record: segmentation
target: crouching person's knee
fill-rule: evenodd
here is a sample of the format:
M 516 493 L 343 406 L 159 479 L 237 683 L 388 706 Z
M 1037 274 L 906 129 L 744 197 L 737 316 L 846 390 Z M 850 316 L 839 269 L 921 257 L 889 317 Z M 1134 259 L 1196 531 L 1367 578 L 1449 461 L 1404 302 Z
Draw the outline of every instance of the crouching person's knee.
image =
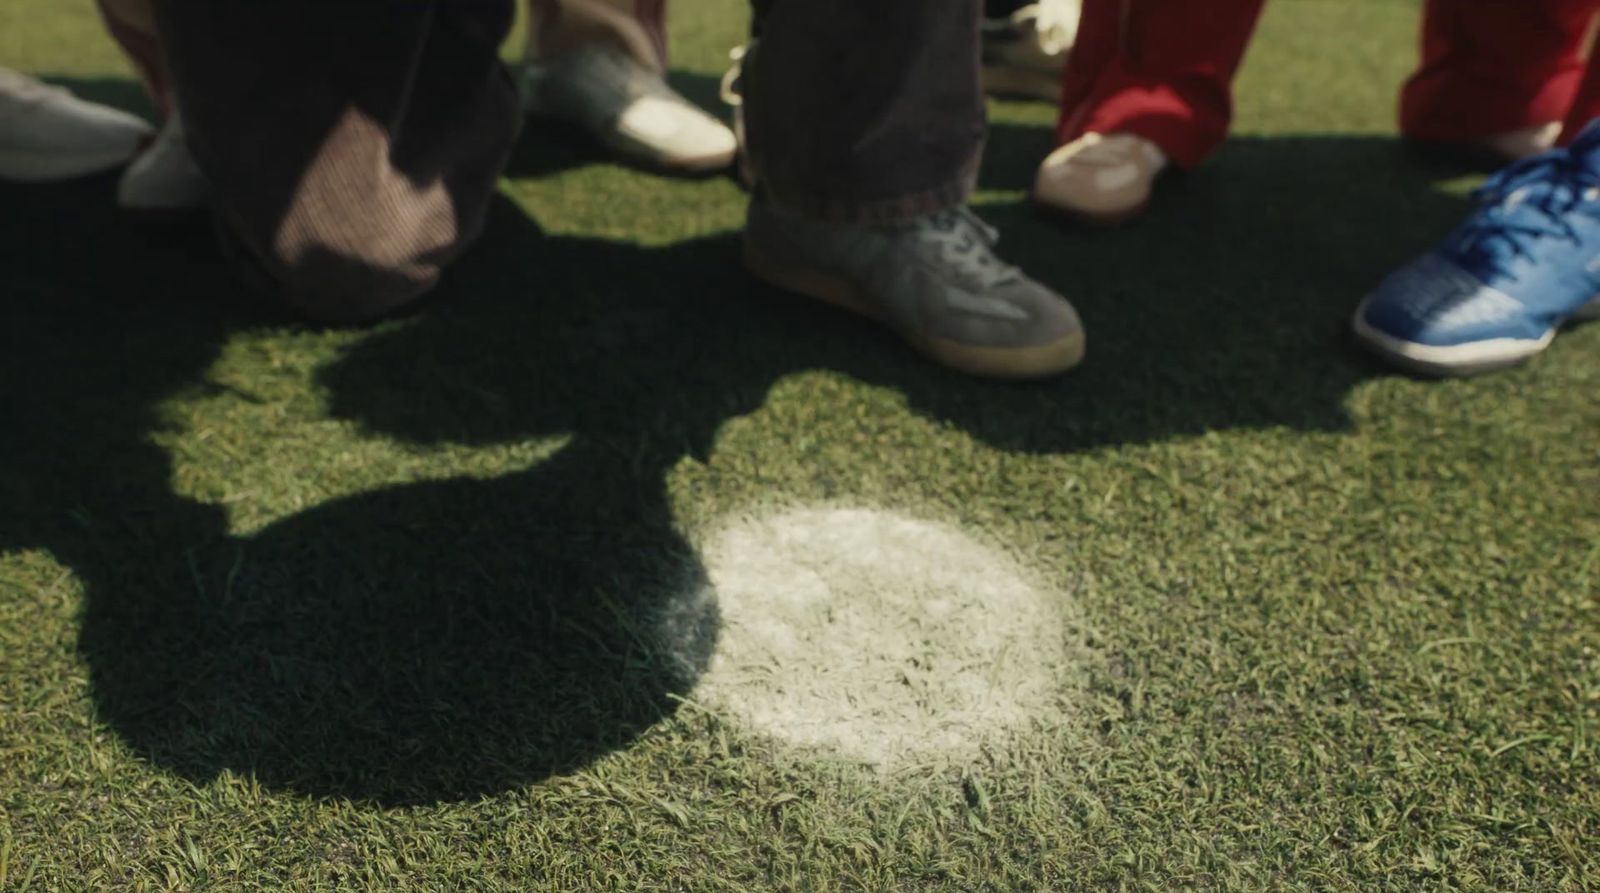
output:
M 356 246 L 344 239 L 311 241 L 299 245 L 291 252 L 274 252 L 268 266 L 276 269 L 278 290 L 284 300 L 308 318 L 320 322 L 342 324 L 370 322 L 392 314 L 423 297 L 438 283 L 445 257 L 454 252 L 422 244 L 407 252 L 381 239 Z
M 337 323 L 366 322 L 389 314 L 424 295 L 436 285 L 444 267 L 460 254 L 481 228 L 482 211 L 494 187 L 494 171 L 488 168 L 452 192 L 444 175 L 414 178 L 393 165 L 388 135 L 361 115 L 348 115 L 326 138 L 318 153 L 280 203 L 266 202 L 243 189 L 235 201 L 222 201 L 219 210 L 248 255 L 281 298 L 314 320 Z
M 436 285 L 444 267 L 462 251 L 469 235 L 462 232 L 449 196 L 438 186 L 436 195 L 403 182 L 393 188 L 366 194 L 356 202 L 337 191 L 310 193 L 303 190 L 263 251 L 263 264 L 284 299 L 311 319 L 331 323 L 360 323 L 387 316 L 422 297 Z

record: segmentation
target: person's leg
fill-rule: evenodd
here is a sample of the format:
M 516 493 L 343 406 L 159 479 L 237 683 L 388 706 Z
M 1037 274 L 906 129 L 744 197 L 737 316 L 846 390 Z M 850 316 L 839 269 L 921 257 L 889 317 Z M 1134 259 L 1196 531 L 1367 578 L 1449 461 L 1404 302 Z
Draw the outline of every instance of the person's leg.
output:
M 1225 139 L 1232 115 L 1232 81 L 1240 65 L 1263 6 L 1263 0 L 1213 0 L 1201 4 L 1187 0 L 1086 0 L 1078 40 L 1065 77 L 1058 141 L 1064 145 L 1088 133 L 1127 133 L 1152 141 L 1176 164 L 1187 169 L 1199 165 Z
M 760 38 L 744 60 L 742 79 L 747 147 L 759 181 L 776 200 L 816 216 L 852 222 L 905 220 L 963 203 L 975 180 L 986 131 L 986 113 L 978 76 L 978 0 L 768 0 L 756 3 Z
M 1033 196 L 1040 206 L 1099 223 L 1117 223 L 1140 214 L 1149 203 L 1158 175 L 1171 162 L 1187 169 L 1199 165 L 1226 137 L 1232 114 L 1232 83 L 1262 9 L 1262 0 L 1216 0 L 1202 4 L 1181 0 L 1086 0 L 1078 41 L 1066 70 L 1058 135 L 1059 147 L 1040 165 Z
M 1461 143 L 1482 142 L 1520 131 L 1546 131 L 1543 142 L 1554 138 L 1555 123 L 1567 119 L 1583 79 L 1592 28 L 1600 5 L 1593 0 L 1520 0 L 1516 3 L 1492 3 L 1479 0 L 1428 0 L 1423 24 L 1421 65 L 1402 90 L 1399 125 L 1407 138 L 1424 143 Z M 1536 140 L 1527 151 L 1542 148 Z
M 658 72 L 665 71 L 667 49 L 665 31 L 665 0 L 530 0 L 528 23 L 528 54 L 534 58 L 547 58 L 580 48 L 606 44 L 627 53 L 640 63 Z
M 673 90 L 666 82 L 665 0 L 530 0 L 527 47 L 522 76 L 525 107 L 531 112 L 568 120 L 588 131 L 624 160 L 667 172 L 699 174 L 727 169 L 737 154 L 737 141 L 728 127 Z
M 211 188 L 187 149 L 181 116 L 177 112 L 174 91 L 155 17 L 152 0 L 99 0 L 99 7 L 109 32 L 120 45 L 140 75 L 162 118 L 160 130 L 119 179 L 117 194 L 119 206 L 137 211 L 172 212 L 204 207 Z
M 888 325 L 923 353 L 952 368 L 985 377 L 1030 378 L 1060 373 L 1080 361 L 1085 347 L 1081 324 L 1067 301 L 993 256 L 997 234 L 963 206 L 975 179 L 985 132 L 985 114 L 978 73 L 979 0 L 757 0 L 756 42 L 745 56 L 740 80 L 755 188 L 745 235 L 746 267 L 770 284 L 861 313 Z
M 322 0 L 274 0 L 273 4 L 157 1 L 155 8 L 166 61 L 193 155 L 213 185 L 212 204 L 226 238 L 248 264 L 265 273 L 288 300 L 313 318 L 354 322 L 380 316 L 416 298 L 436 283 L 441 270 L 477 236 L 520 120 L 515 90 L 497 54 L 513 18 L 511 0 L 327 3 Z

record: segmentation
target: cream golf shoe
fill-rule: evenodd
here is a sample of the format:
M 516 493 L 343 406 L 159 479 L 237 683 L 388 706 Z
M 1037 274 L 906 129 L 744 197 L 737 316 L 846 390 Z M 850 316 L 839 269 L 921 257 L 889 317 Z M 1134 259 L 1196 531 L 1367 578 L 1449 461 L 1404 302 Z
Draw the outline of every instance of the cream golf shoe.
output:
M 1141 214 L 1149 204 L 1156 179 L 1169 163 L 1164 153 L 1151 141 L 1134 135 L 1089 133 L 1057 149 L 1039 167 L 1033 194 L 1034 201 L 1042 207 L 1101 224 L 1119 223 Z

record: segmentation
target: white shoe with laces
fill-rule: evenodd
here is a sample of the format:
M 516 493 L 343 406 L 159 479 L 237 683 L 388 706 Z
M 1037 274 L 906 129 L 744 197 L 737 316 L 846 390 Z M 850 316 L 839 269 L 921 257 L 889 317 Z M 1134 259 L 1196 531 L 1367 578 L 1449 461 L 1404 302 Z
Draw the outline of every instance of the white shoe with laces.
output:
M 0 68 L 0 181 L 41 182 L 69 179 L 101 172 L 125 164 L 153 134 L 150 125 L 133 114 L 80 99 L 63 88 L 52 86 L 10 69 Z
M 1102 224 L 1113 224 L 1125 221 L 1143 212 L 1149 204 L 1157 177 L 1169 164 L 1167 157 L 1152 141 L 1130 134 L 1089 133 L 1055 150 L 1039 167 L 1033 194 L 1034 201 L 1043 207 Z

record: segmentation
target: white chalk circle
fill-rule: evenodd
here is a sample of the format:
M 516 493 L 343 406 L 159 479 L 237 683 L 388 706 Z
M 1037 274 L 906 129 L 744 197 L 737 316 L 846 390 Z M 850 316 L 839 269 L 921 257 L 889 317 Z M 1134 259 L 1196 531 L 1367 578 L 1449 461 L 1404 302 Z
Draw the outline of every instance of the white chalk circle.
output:
M 985 746 L 1040 721 L 1050 726 L 1070 704 L 1068 680 L 1082 667 L 1069 629 L 1070 599 L 1063 592 L 1038 585 L 1010 556 L 947 525 L 859 509 L 801 509 L 730 524 L 707 541 L 704 556 L 721 615 L 717 648 L 694 696 L 764 734 L 807 751 L 828 753 L 878 770 L 961 762 L 976 758 Z

